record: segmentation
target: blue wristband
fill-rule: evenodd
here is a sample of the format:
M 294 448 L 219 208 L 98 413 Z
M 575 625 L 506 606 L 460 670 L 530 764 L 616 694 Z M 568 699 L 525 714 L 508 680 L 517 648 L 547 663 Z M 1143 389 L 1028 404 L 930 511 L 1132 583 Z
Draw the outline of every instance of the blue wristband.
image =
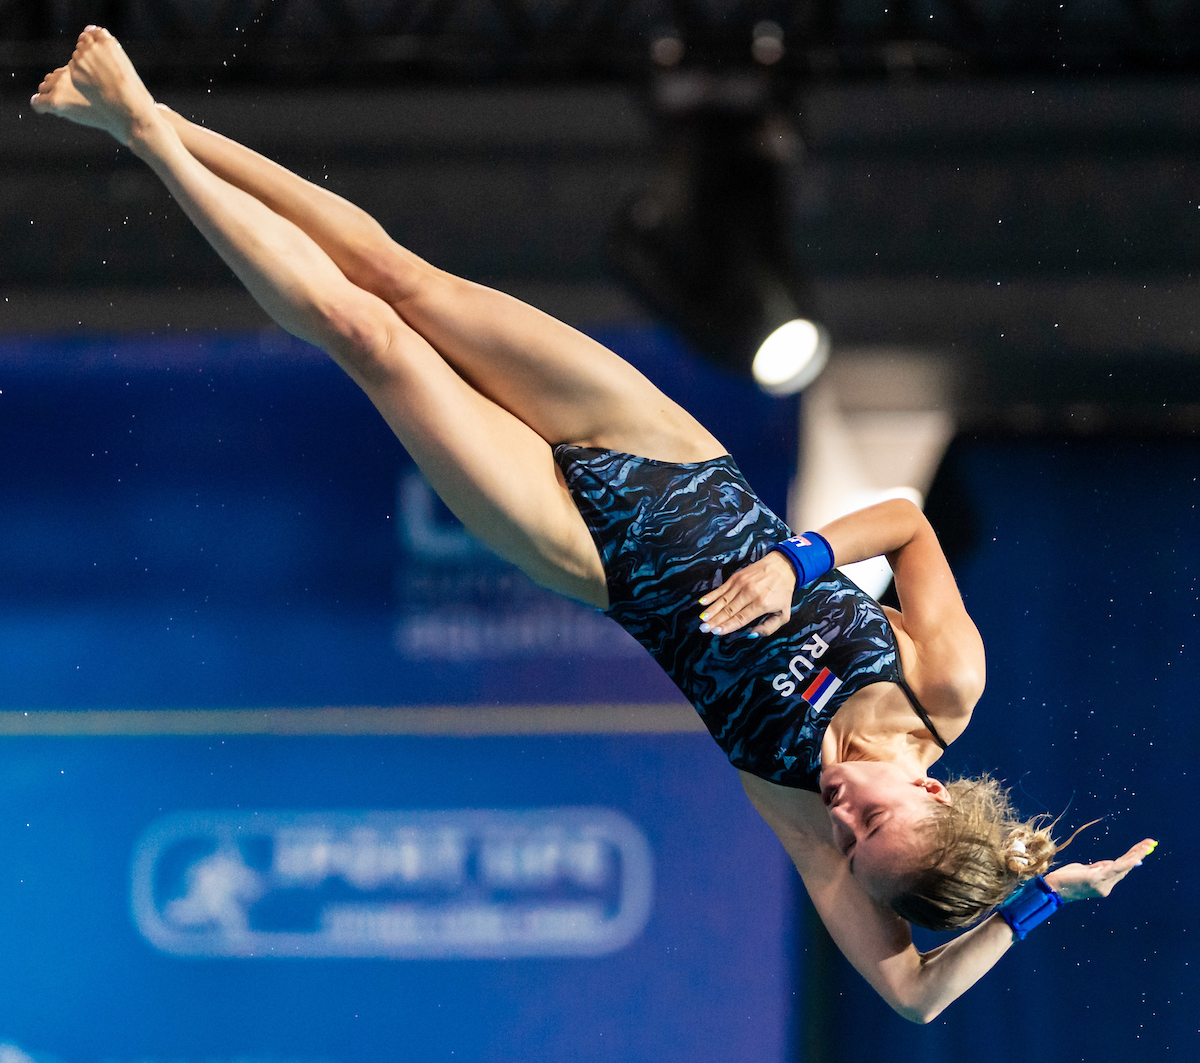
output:
M 1064 905 L 1063 900 L 1045 880 L 1042 876 L 1038 875 L 1028 881 L 1006 899 L 998 908 L 998 912 L 1010 927 L 1017 940 L 1023 940 L 1031 929 L 1052 915 Z
M 775 545 L 773 549 L 782 553 L 791 564 L 796 573 L 797 586 L 802 586 L 816 579 L 834 567 L 834 558 L 832 549 L 826 539 L 817 532 L 809 531 L 800 535 L 794 536 Z

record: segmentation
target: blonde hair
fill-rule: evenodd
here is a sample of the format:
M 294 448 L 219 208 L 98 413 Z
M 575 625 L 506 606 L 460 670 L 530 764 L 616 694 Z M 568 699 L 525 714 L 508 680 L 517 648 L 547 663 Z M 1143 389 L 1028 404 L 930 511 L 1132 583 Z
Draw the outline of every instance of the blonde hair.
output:
M 951 804 L 940 805 L 924 826 L 930 837 L 929 847 L 917 870 L 902 881 L 900 894 L 890 901 L 892 909 L 911 923 L 933 930 L 946 930 L 969 926 L 1001 902 L 1023 881 L 1048 870 L 1059 847 L 1050 833 L 1053 826 L 1046 815 L 1022 820 L 1010 800 L 1008 791 L 989 775 L 974 778 L 960 778 L 947 783 Z

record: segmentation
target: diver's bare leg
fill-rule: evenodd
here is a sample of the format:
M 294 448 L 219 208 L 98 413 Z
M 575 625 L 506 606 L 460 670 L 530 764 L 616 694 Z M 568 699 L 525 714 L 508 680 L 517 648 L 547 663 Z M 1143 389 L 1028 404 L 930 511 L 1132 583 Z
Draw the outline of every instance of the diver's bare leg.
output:
M 661 393 L 644 376 L 606 348 L 567 325 L 511 297 L 438 270 L 391 239 L 370 215 L 327 189 L 316 186 L 236 142 L 193 123 L 159 105 L 189 151 L 209 169 L 295 223 L 318 243 L 351 281 L 384 299 L 476 388 L 520 418 L 551 443 L 573 442 L 622 450 L 664 460 L 694 461 L 722 454 L 721 444 L 684 410 Z
M 519 419 L 474 390 L 382 299 L 351 283 L 326 253 L 300 228 L 204 167 L 185 147 L 153 101 L 119 44 L 105 29 L 85 30 L 68 67 L 47 76 L 34 100 L 34 109 L 105 129 L 151 166 L 195 225 L 273 319 L 290 332 L 323 348 L 362 386 L 443 499 L 475 534 L 544 585 L 594 604 L 606 605 L 603 571 L 591 537 L 561 481 L 547 443 Z

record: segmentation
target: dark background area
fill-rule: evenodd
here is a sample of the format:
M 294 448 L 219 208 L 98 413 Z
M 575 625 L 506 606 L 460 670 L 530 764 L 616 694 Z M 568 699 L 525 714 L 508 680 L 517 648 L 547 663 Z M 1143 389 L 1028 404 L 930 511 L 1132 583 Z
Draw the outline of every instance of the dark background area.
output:
M 957 414 L 972 426 L 1021 431 L 1122 429 L 1194 431 L 1200 420 L 1200 391 L 1193 368 L 1200 325 L 1197 261 L 1200 95 L 1193 80 L 1177 74 L 1053 78 L 1033 72 L 1001 78 L 994 72 L 976 77 L 833 80 L 791 84 L 777 107 L 794 129 L 799 149 L 788 166 L 788 247 L 810 277 L 837 352 L 896 345 L 951 356 L 961 372 Z M 439 266 L 512 292 L 574 323 L 646 321 L 646 310 L 613 279 L 606 249 L 613 217 L 657 174 L 672 120 L 654 102 L 682 72 L 667 72 L 660 81 L 459 86 L 436 82 L 355 87 L 150 86 L 181 113 L 227 133 L 366 207 L 403 242 Z M 267 322 L 145 169 L 98 133 L 34 115 L 15 93 L 0 105 L 0 187 L 3 191 L 0 328 L 11 336 L 46 331 L 263 327 Z

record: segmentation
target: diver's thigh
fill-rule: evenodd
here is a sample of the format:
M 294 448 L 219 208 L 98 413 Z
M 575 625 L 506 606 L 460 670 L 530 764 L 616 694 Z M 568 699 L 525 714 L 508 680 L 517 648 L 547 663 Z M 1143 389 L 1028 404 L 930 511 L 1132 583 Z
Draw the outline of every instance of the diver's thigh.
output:
M 645 376 L 606 347 L 568 325 L 504 293 L 431 269 L 412 296 L 394 304 L 401 317 L 425 338 L 477 390 L 517 417 L 551 444 L 565 442 L 609 448 L 665 461 L 698 461 L 722 455 L 725 449 L 694 417 L 654 386 Z
M 603 567 L 589 532 L 564 483 L 547 442 L 524 422 L 470 386 L 413 330 L 401 327 L 373 370 L 358 380 L 443 501 L 475 536 L 540 583 L 563 594 L 601 606 L 607 605 Z

